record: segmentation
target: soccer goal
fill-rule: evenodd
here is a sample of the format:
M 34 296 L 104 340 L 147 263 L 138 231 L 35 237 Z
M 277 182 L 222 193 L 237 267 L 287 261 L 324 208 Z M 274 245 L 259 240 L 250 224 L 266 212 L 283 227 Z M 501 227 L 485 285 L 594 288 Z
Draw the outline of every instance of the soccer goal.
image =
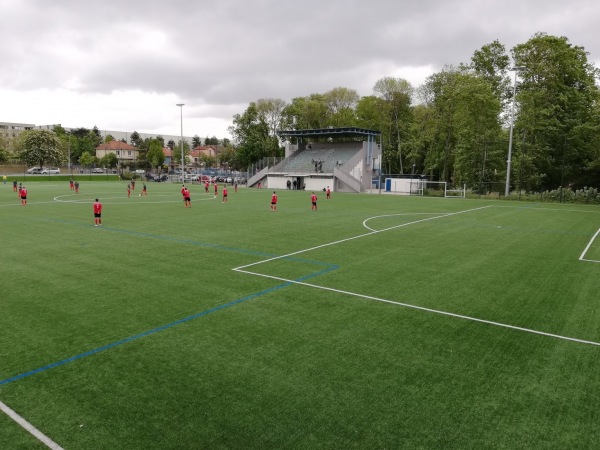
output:
M 446 182 L 423 181 L 422 192 L 420 195 L 424 196 L 433 197 L 456 198 L 465 198 L 466 190 L 466 185 L 462 189 L 453 187 L 453 186 Z

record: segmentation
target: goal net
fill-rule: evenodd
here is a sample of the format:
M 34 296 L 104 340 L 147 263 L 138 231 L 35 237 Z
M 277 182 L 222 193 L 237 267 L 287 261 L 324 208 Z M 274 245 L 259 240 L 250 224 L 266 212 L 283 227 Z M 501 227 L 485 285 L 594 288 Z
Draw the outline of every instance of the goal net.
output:
M 402 195 L 408 195 L 430 197 L 461 198 L 465 198 L 466 187 L 458 188 L 446 182 L 430 181 L 418 178 L 385 178 L 385 191 Z

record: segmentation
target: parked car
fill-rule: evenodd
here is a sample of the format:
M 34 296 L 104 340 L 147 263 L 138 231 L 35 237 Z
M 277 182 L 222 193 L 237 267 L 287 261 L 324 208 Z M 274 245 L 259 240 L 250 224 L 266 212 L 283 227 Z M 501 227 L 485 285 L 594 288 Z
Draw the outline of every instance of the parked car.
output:
M 44 168 L 41 172 L 41 174 L 60 174 L 60 169 L 58 168 Z
M 157 182 L 164 182 L 169 180 L 169 175 L 165 174 L 162 174 L 162 175 L 154 177 L 154 181 Z
M 26 173 L 29 174 L 41 174 L 44 169 L 47 169 L 45 168 L 36 167 L 32 167 L 28 169 L 27 169 Z
M 97 167 L 99 168 L 94 168 L 92 169 L 92 173 L 104 173 L 104 170 L 105 169 Z

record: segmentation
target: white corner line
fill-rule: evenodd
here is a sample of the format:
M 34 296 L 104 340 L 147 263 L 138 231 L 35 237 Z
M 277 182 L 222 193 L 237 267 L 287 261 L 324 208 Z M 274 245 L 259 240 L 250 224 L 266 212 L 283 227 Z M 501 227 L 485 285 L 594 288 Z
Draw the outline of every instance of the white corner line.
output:
M 587 245 L 579 258 L 580 261 L 595 262 L 600 262 L 600 261 L 584 259 L 584 257 L 596 238 L 600 233 L 600 228 L 599 228 Z
M 40 431 L 4 403 L 0 401 L 0 409 L 5 413 L 19 425 L 27 431 L 42 443 L 52 450 L 64 450 L 63 448 Z
M 231 269 L 234 271 L 277 260 L 286 258 L 314 250 L 338 244 L 352 240 L 395 229 L 423 222 L 430 221 L 435 219 L 444 218 L 449 216 L 471 212 L 492 207 L 491 205 L 450 213 L 443 213 L 439 215 L 394 226 L 379 230 L 372 230 L 366 233 L 324 244 L 309 248 L 304 249 L 291 253 L 270 258 Z M 364 224 L 368 219 L 367 219 L 362 223 Z
M 478 318 L 425 307 L 389 300 L 367 295 L 316 285 L 307 283 L 243 270 L 233 269 L 235 271 L 248 274 L 255 275 L 280 281 L 333 292 L 394 305 L 446 316 L 495 326 L 558 339 L 584 344 L 596 346 L 600 346 L 600 342 L 597 342 L 570 337 L 541 331 Z

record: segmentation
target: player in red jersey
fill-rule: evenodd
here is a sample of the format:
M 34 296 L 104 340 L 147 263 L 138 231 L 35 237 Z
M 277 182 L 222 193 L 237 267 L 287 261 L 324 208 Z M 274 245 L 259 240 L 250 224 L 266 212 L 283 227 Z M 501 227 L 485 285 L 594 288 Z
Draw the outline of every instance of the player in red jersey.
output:
M 209 181 L 206 181 L 205 184 L 205 193 L 208 194 L 209 194 Z
M 143 184 L 142 191 L 141 195 L 146 196 L 147 196 L 147 187 L 144 182 Z
M 227 185 L 225 184 L 223 188 L 222 195 L 223 193 L 223 198 L 222 202 L 224 203 L 227 202 L 228 198 L 228 194 Z
M 102 220 L 101 221 L 102 207 L 102 203 L 98 200 L 100 199 L 96 198 L 93 207 L 94 216 L 95 226 L 101 226 Z
M 130 197 L 131 193 L 131 186 L 129 183 L 127 186 L 127 192 L 128 198 Z
M 183 191 L 183 195 L 185 208 L 191 207 L 191 198 L 189 190 L 185 187 L 184 187 Z
M 316 211 L 317 209 L 317 197 L 314 192 L 312 192 L 311 197 L 311 210 Z
M 277 195 L 275 191 L 274 190 L 271 199 L 271 211 L 276 211 L 277 207 L 277 202 L 278 200 Z
M 27 203 L 27 190 L 25 186 L 22 186 L 19 192 L 19 195 L 21 199 L 21 203 L 24 207 Z
M 218 196 L 218 185 L 216 180 L 215 179 L 214 186 L 214 195 L 217 196 Z
M 329 186 L 327 186 L 326 191 L 326 199 L 331 199 L 331 191 Z

